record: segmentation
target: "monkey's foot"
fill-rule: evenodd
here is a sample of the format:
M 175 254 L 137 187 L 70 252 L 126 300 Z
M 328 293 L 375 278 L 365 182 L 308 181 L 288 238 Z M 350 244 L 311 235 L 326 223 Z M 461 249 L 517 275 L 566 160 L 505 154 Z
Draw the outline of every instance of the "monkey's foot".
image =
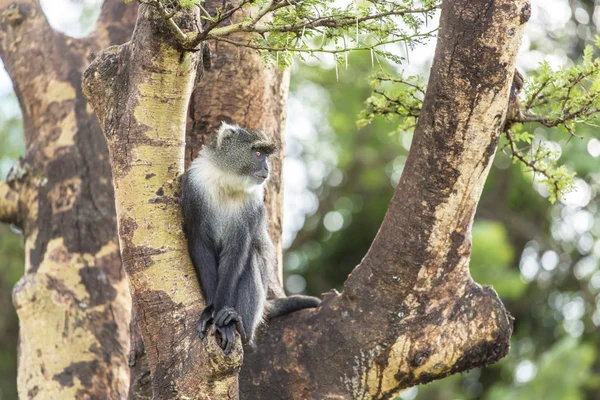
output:
M 200 339 L 205 340 L 208 329 L 209 324 L 213 321 L 214 307 L 212 304 L 206 307 L 201 314 L 198 324 L 197 328 Z
M 246 343 L 247 341 L 247 335 L 241 318 L 235 309 L 231 307 L 225 306 L 215 314 L 214 320 L 213 331 L 217 328 L 235 324 L 235 326 L 240 334 L 243 342 Z
M 225 355 L 229 355 L 233 348 L 235 341 L 235 332 L 236 328 L 234 324 L 229 324 L 231 325 L 220 326 L 212 329 L 216 329 L 216 334 L 215 336 L 219 345 L 224 351 Z

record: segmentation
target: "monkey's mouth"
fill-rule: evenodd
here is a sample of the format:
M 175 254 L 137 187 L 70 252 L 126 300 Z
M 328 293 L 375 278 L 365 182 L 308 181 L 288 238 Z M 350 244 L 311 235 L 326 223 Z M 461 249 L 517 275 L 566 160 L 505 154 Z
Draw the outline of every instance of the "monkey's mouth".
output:
M 260 180 L 264 180 L 268 179 L 269 175 L 269 173 L 265 171 L 262 171 L 255 173 L 254 176 L 255 177 Z

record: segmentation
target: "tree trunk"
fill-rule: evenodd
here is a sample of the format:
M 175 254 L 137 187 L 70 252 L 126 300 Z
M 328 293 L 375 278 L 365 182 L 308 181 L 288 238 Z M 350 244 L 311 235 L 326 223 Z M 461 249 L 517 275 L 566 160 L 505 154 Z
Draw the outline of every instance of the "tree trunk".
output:
M 241 397 L 249 399 L 335 399 L 389 399 L 405 388 L 492 363 L 507 354 L 512 327 L 511 320 L 493 289 L 473 283 L 468 270 L 473 216 L 498 143 L 506 112 L 516 56 L 530 11 L 529 0 L 455 0 L 443 2 L 438 43 L 426 97 L 406 166 L 381 228 L 368 253 L 346 281 L 343 294 L 329 291 L 319 309 L 299 312 L 273 322 L 254 353 L 247 353 L 241 380 Z
M 202 67 L 202 52 L 183 51 L 152 7 L 143 5 L 139 9 L 136 29 L 130 42 L 105 50 L 90 66 L 84 75 L 84 89 L 97 115 L 107 139 L 113 172 L 119 234 L 124 269 L 128 274 L 134 306 L 137 311 L 137 327 L 141 330 L 152 378 L 152 391 L 155 398 L 165 399 L 176 398 L 206 399 L 237 398 L 238 387 L 237 374 L 243 357 L 239 340 L 233 355 L 226 358 L 212 335 L 205 346 L 200 342 L 196 328 L 199 315 L 204 306 L 183 235 L 178 195 L 180 177 L 184 167 L 186 120 L 189 100 L 195 85 L 196 71 Z M 199 26 L 197 8 L 177 13 L 178 22 L 185 27 Z
M 0 0 L 0 55 L 12 80 L 22 109 L 27 149 L 25 157 L 13 169 L 6 183 L 0 181 L 0 221 L 16 225 L 23 231 L 26 251 L 25 274 L 14 288 L 13 299 L 20 321 L 18 388 L 20 398 L 60 399 L 73 398 L 104 399 L 126 398 L 129 378 L 127 359 L 129 343 L 130 297 L 120 261 L 112 188 L 106 145 L 97 122 L 81 92 L 81 79 L 89 54 L 112 44 L 122 43 L 133 29 L 135 7 L 125 7 L 121 0 L 108 0 L 104 5 L 97 28 L 92 36 L 79 41 L 51 30 L 37 0 Z

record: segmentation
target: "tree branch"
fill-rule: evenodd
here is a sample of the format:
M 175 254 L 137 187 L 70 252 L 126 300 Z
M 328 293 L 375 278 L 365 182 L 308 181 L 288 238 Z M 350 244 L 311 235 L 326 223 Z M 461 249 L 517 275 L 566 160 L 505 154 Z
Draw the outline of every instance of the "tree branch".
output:
M 199 31 L 184 32 L 175 19 L 178 9 L 176 8 L 171 12 L 168 11 L 161 0 L 137 0 L 141 4 L 146 5 L 151 7 L 158 12 L 164 21 L 167 27 L 174 37 L 183 48 L 187 50 L 195 50 L 199 44 L 204 40 L 200 32 L 201 28 L 199 24 L 197 24 Z M 197 7 L 202 10 L 201 6 Z
M 298 24 L 278 25 L 274 24 L 261 26 L 256 26 L 256 23 L 260 21 L 266 13 L 273 10 L 270 8 L 265 8 L 260 11 L 257 16 L 247 22 L 243 22 L 220 28 L 216 28 L 205 33 L 211 32 L 211 36 L 222 36 L 237 32 L 252 32 L 256 33 L 283 32 L 301 32 L 306 29 L 314 29 L 319 27 L 340 28 L 351 26 L 364 22 L 376 20 L 387 17 L 394 16 L 403 16 L 409 14 L 422 14 L 431 12 L 439 7 L 434 7 L 377 13 L 358 18 L 354 16 L 339 16 L 321 17 Z M 277 4 L 271 2 L 270 5 Z
M 203 41 L 211 39 L 226 41 L 239 47 L 246 47 L 258 50 L 280 51 L 280 49 L 267 46 L 252 45 L 251 40 L 246 43 L 220 39 L 224 36 L 229 36 L 236 33 L 251 33 L 263 36 L 269 33 L 290 33 L 303 34 L 307 30 L 318 31 L 318 28 L 328 28 L 341 29 L 356 25 L 358 41 L 358 28 L 368 22 L 378 21 L 392 17 L 400 17 L 411 14 L 426 14 L 436 10 L 440 6 L 434 5 L 425 8 L 394 10 L 384 11 L 360 17 L 356 15 L 340 15 L 322 16 L 318 14 L 307 18 L 308 20 L 295 24 L 284 24 L 268 23 L 264 25 L 256 25 L 268 15 L 274 14 L 274 11 L 296 5 L 289 0 L 279 1 L 272 0 L 265 3 L 254 16 L 247 18 L 242 21 L 219 27 L 223 22 L 228 21 L 252 2 L 249 0 L 243 0 L 236 6 L 228 9 L 215 11 L 215 18 L 201 5 L 197 5 L 206 20 L 210 21 L 209 25 L 203 30 L 184 32 L 179 25 L 173 18 L 175 12 L 168 12 L 162 0 L 137 0 L 141 4 L 145 4 L 154 8 L 164 20 L 168 28 L 183 48 L 189 50 L 194 50 Z M 427 35 L 406 35 L 400 32 L 388 32 L 388 35 L 395 38 L 395 40 L 381 41 L 375 46 L 367 46 L 366 50 L 382 45 Z M 338 51 L 328 51 L 323 48 L 315 49 L 299 49 L 286 47 L 287 51 L 337 53 L 355 49 L 346 49 Z
M 318 53 L 336 54 L 343 53 L 350 51 L 371 51 L 379 47 L 400 42 L 406 40 L 406 37 L 400 37 L 384 41 L 378 42 L 372 45 L 367 45 L 362 47 L 350 48 L 329 49 L 322 47 L 311 49 L 291 46 L 279 47 L 264 46 L 255 44 L 252 43 L 251 39 L 246 42 L 239 41 L 220 36 L 207 35 L 207 39 L 230 44 L 239 47 L 243 47 L 255 50 L 277 52 L 290 52 L 305 53 L 309 54 Z M 426 37 L 434 33 L 437 29 L 425 33 L 413 36 L 414 37 Z
M 373 399 L 390 399 L 402 389 L 497 361 L 508 352 L 512 327 L 510 318 L 494 291 L 473 282 L 469 274 L 471 224 L 502 130 L 516 58 L 525 23 L 531 14 L 528 0 L 495 0 L 475 0 L 446 0 L 442 7 L 439 38 L 427 92 L 410 151 L 400 182 L 381 227 L 367 255 L 346 281 L 343 294 L 327 293 L 319 309 L 302 311 L 273 322 L 255 353 L 248 354 L 243 368 L 242 399 L 294 398 L 292 393 L 300 393 L 307 398 L 323 398 L 323 387 L 330 397 Z M 295 365 L 291 372 L 276 365 Z M 270 370 L 267 377 L 259 371 Z
M 120 44 L 125 43 L 131 36 L 135 24 L 138 6 L 135 4 L 127 4 L 122 0 L 104 0 L 99 19 L 94 32 L 93 36 L 97 38 L 98 49 L 103 49 L 111 45 Z
M 49 24 L 41 8 L 38 0 L 22 0 L 18 1 L 0 0 L 0 56 L 11 79 L 20 102 L 25 121 L 24 128 L 26 140 L 29 144 L 40 132 L 40 126 L 34 126 L 33 120 L 39 123 L 48 120 L 47 115 L 49 105 L 53 102 L 74 98 L 75 94 L 66 88 L 70 85 L 68 73 L 69 69 L 64 67 L 68 62 L 64 55 L 65 44 L 63 40 L 64 36 L 56 33 Z
M 0 222 L 10 224 L 18 225 L 20 219 L 19 212 L 19 196 L 18 192 L 13 189 L 7 182 L 0 181 Z

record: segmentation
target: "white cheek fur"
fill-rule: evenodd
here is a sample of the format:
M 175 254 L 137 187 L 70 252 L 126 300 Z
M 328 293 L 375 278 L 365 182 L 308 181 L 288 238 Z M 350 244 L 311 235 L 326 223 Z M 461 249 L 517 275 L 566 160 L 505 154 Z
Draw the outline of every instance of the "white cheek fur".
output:
M 264 193 L 264 183 L 257 184 L 255 178 L 243 176 L 224 171 L 216 165 L 205 155 L 201 154 L 192 163 L 190 167 L 190 177 L 194 186 L 203 188 L 205 192 L 212 198 L 214 206 L 220 208 L 224 211 L 230 212 L 242 207 L 249 201 L 255 200 L 262 202 Z

